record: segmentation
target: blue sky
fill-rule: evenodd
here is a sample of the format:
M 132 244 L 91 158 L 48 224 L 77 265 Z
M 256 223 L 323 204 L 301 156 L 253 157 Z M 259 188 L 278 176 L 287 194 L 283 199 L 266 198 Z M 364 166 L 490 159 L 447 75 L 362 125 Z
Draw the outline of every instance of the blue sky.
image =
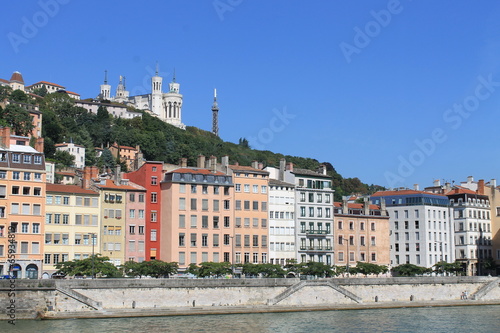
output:
M 477 179 L 499 178 L 499 150 L 498 111 L 500 100 L 500 3 L 496 1 L 297 1 L 293 0 L 115 1 L 42 0 L 38 1 L 9 1 L 2 5 L 0 43 L 0 78 L 8 79 L 15 69 L 22 73 L 27 84 L 43 80 L 61 84 L 87 98 L 97 96 L 106 69 L 114 92 L 120 75 L 127 77 L 127 90 L 140 93 L 150 91 L 149 79 L 157 61 L 165 82 L 170 82 L 174 68 L 184 96 L 183 123 L 211 130 L 211 108 L 213 89 L 217 87 L 220 112 L 220 136 L 227 141 L 237 142 L 240 137 L 247 137 L 253 147 L 331 162 L 344 177 L 358 177 L 364 182 L 393 187 L 431 184 L 434 179 L 459 182 L 471 174 Z

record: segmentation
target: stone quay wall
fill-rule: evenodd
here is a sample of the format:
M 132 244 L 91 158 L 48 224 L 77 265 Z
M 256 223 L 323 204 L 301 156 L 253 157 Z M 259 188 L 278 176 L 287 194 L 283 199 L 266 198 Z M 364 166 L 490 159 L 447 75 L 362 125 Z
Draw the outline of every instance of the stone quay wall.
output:
M 262 311 L 277 311 L 281 308 L 294 309 L 317 307 L 362 305 L 386 307 L 391 304 L 401 304 L 415 302 L 460 301 L 465 291 L 469 299 L 479 303 L 483 301 L 500 305 L 500 279 L 491 277 L 413 277 L 411 278 L 344 278 L 322 279 L 302 281 L 298 279 L 104 279 L 90 280 L 86 279 L 58 280 L 0 280 L 0 319 L 8 320 L 8 307 L 12 308 L 12 300 L 15 301 L 15 314 L 17 319 L 42 317 L 53 318 L 70 318 L 74 313 L 76 317 L 97 317 L 107 312 L 120 311 L 127 311 L 127 316 L 134 316 L 134 311 L 140 312 L 142 316 L 149 311 L 189 308 L 202 309 L 217 308 L 220 313 L 224 309 L 245 308 L 249 309 L 258 308 Z

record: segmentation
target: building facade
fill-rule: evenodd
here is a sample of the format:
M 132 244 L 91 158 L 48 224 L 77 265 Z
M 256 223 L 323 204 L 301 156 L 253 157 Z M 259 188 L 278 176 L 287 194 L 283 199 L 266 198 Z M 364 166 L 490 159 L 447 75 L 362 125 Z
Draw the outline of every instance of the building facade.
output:
M 372 204 L 380 205 L 384 199 L 390 219 L 391 265 L 396 266 L 407 263 L 430 268 L 440 261 L 455 262 L 455 251 L 453 231 L 453 222 L 450 211 L 448 198 L 444 195 L 415 190 L 404 189 L 393 191 L 379 191 L 371 196 Z
M 214 169 L 182 167 L 166 173 L 161 184 L 162 195 L 161 200 L 161 236 L 160 257 L 167 262 L 178 262 L 180 272 L 184 271 L 190 264 L 198 264 L 202 262 L 231 262 L 233 246 L 232 241 L 234 233 L 235 222 L 233 212 L 233 185 L 231 176 L 225 174 Z
M 357 262 L 369 263 L 390 266 L 390 241 L 389 218 L 384 208 L 377 205 L 369 204 L 367 199 L 363 204 L 357 203 L 348 203 L 347 199 L 342 202 L 334 202 L 334 230 L 335 240 L 334 244 L 335 256 L 335 264 L 338 265 L 351 267 L 356 266 Z
M 75 185 L 47 184 L 46 193 L 45 234 L 43 273 L 41 278 L 50 278 L 57 270 L 55 265 L 60 262 L 75 260 L 85 259 L 94 254 L 100 253 L 98 245 L 101 237 L 99 224 L 100 218 L 99 195 L 96 191 L 86 189 Z
M 73 167 L 80 169 L 83 169 L 85 166 L 85 147 L 81 145 L 75 144 L 71 142 L 72 143 L 64 143 L 56 144 L 55 146 L 56 150 L 69 152 L 68 153 L 75 157 Z

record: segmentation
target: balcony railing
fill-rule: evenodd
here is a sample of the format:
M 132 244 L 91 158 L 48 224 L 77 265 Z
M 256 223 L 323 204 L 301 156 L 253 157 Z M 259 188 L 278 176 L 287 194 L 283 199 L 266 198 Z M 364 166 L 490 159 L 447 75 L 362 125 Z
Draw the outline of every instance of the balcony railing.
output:
M 332 247 L 330 246 L 302 246 L 301 245 L 300 250 L 305 251 L 332 251 Z
M 326 230 L 321 230 L 307 229 L 306 232 L 306 234 L 321 235 L 327 235 L 329 232 Z

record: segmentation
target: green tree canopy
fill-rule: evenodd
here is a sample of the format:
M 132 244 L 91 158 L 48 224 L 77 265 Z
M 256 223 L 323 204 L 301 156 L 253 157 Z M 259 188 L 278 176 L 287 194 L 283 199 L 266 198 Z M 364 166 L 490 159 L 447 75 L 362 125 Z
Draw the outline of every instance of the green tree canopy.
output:
M 167 278 L 171 275 L 177 273 L 178 269 L 178 263 L 174 262 L 166 262 L 159 260 L 152 260 L 150 261 L 145 261 L 141 263 L 141 271 L 142 275 L 149 276 L 156 278 Z
M 12 131 L 17 135 L 23 136 L 27 136 L 30 134 L 34 127 L 29 111 L 19 105 L 15 104 L 9 104 L 4 109 L 0 107 L 0 126 L 4 126 L 11 127 Z
M 57 273 L 63 274 L 69 276 L 92 276 L 93 271 L 97 277 L 120 277 L 121 275 L 117 267 L 109 262 L 109 257 L 103 256 L 97 254 L 88 258 L 80 260 L 74 260 L 70 261 L 60 262 L 55 265 L 56 269 L 58 270 Z
M 392 268 L 392 272 L 396 275 L 401 276 L 412 276 L 421 275 L 432 272 L 432 269 L 415 265 L 413 264 L 402 264 Z

